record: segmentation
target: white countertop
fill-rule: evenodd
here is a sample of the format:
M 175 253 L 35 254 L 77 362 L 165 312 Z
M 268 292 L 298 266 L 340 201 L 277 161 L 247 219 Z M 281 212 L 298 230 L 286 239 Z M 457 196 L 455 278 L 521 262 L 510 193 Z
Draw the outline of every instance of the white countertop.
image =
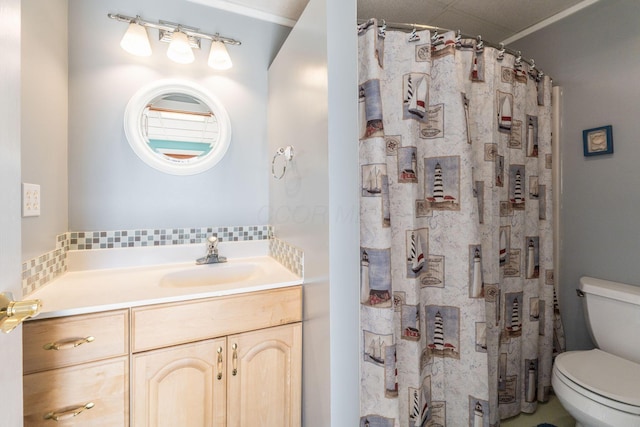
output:
M 297 285 L 303 283 L 301 278 L 268 256 L 268 241 L 248 241 L 242 242 L 219 243 L 219 255 L 228 257 L 228 262 L 219 264 L 195 265 L 195 259 L 204 255 L 204 245 L 185 245 L 126 248 L 80 251 L 70 251 L 68 255 L 68 272 L 24 298 L 42 300 L 42 311 L 35 319 L 73 315 L 146 305 L 228 295 Z M 209 284 L 212 280 L 218 284 Z

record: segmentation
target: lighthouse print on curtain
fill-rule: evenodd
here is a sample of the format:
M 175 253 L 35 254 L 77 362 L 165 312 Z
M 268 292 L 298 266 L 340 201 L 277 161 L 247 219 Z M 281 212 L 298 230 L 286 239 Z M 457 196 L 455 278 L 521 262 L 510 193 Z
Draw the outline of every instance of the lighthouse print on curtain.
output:
M 381 35 L 374 19 L 359 27 L 360 189 L 361 244 L 360 252 L 361 338 L 361 427 L 448 426 L 490 427 L 498 425 L 500 419 L 535 410 L 537 403 L 548 399 L 553 354 L 564 346 L 558 308 L 554 303 L 550 118 L 550 80 L 495 49 L 478 47 L 475 40 L 457 40 L 453 33 L 433 35 L 425 31 L 410 34 L 393 30 Z

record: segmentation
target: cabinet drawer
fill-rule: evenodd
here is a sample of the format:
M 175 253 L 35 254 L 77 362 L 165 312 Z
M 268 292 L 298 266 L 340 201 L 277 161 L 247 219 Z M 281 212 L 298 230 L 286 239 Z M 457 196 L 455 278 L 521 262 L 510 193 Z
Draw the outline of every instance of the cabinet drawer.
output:
M 101 359 L 128 354 L 128 309 L 110 312 L 31 321 L 24 323 L 23 336 L 23 350 L 24 372 L 31 373 Z
M 195 341 L 295 322 L 302 321 L 302 290 L 301 285 L 279 289 L 227 296 L 189 302 L 172 303 L 132 309 L 132 352 L 138 352 L 156 348 Z
M 56 425 L 56 420 L 44 418 L 49 414 L 60 417 L 59 424 L 66 426 L 116 427 L 128 425 L 129 410 L 128 399 L 128 357 L 119 357 L 114 359 L 30 374 L 24 376 L 24 427 Z M 74 416 L 75 410 L 90 403 L 94 405 L 91 409 L 86 409 Z

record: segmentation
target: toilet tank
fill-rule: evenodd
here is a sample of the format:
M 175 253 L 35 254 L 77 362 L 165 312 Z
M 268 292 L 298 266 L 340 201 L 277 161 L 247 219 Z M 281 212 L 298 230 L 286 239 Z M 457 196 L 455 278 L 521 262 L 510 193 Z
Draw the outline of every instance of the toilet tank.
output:
M 597 347 L 607 352 L 635 362 L 640 364 L 640 286 L 636 286 L 588 277 L 581 277 L 579 290 L 584 294 L 583 306 L 590 334 Z

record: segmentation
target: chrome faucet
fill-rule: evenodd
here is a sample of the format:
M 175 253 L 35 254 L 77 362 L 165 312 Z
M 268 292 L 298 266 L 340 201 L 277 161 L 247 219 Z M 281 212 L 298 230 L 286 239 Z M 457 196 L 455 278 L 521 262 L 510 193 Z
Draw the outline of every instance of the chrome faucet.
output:
M 227 261 L 226 257 L 219 256 L 217 247 L 218 243 L 218 238 L 213 235 L 207 238 L 207 253 L 205 257 L 200 258 L 196 260 L 196 264 L 200 265 L 205 264 L 223 263 Z

